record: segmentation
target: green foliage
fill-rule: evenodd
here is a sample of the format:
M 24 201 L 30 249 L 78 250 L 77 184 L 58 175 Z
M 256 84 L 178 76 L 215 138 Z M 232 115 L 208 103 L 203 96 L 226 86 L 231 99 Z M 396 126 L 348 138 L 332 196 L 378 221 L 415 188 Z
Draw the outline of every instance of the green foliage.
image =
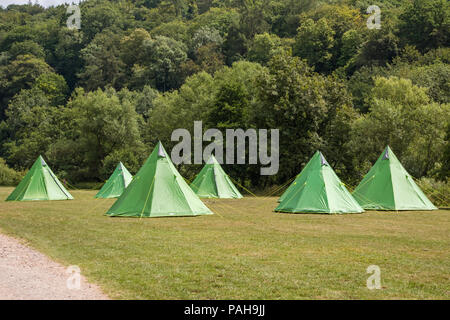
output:
M 359 160 L 374 161 L 379 153 L 386 145 L 390 145 L 402 162 L 407 170 L 414 176 L 419 178 L 430 173 L 439 161 L 445 144 L 445 130 L 449 121 L 450 105 L 431 102 L 426 89 L 415 86 L 410 80 L 393 77 L 389 78 L 375 78 L 375 85 L 371 92 L 370 113 L 356 121 L 354 129 L 353 150 L 359 154 Z
M 146 156 L 146 151 L 161 139 L 169 149 L 175 144 L 170 139 L 173 129 L 185 128 L 191 131 L 194 120 L 202 120 L 208 128 L 279 128 L 281 135 L 281 172 L 275 177 L 261 178 L 256 166 L 227 166 L 226 170 L 248 187 L 261 188 L 283 183 L 297 173 L 315 150 L 320 148 L 343 181 L 355 184 L 384 146 L 389 142 L 407 168 L 417 177 L 427 176 L 444 180 L 448 178 L 448 105 L 450 97 L 449 3 L 444 0 L 381 0 L 377 3 L 382 10 L 381 30 L 369 30 L 366 26 L 368 0 L 332 1 L 297 0 L 172 0 L 85 0 L 80 4 L 82 15 L 81 31 L 66 28 L 66 6 L 47 8 L 35 5 L 14 5 L 0 11 L 0 155 L 12 168 L 27 168 L 39 153 L 44 153 L 61 176 L 73 182 L 103 180 L 119 159 L 135 172 Z M 194 166 L 180 168 L 190 178 L 196 170 Z
M 294 54 L 307 60 L 310 66 L 315 66 L 318 71 L 329 71 L 331 68 L 331 61 L 332 55 L 331 51 L 334 44 L 334 37 L 335 33 L 325 18 L 322 18 L 316 22 L 311 19 L 306 20 L 299 28 L 294 48 Z
M 14 186 L 18 184 L 24 176 L 22 172 L 18 172 L 8 167 L 4 159 L 0 158 L 0 185 L 3 186 Z
M 77 90 L 64 111 L 70 120 L 71 126 L 62 139 L 57 140 L 50 149 L 48 156 L 52 163 L 63 166 L 71 164 L 76 166 L 70 174 L 71 180 L 90 180 L 104 178 L 101 174 L 102 163 L 107 158 L 114 158 L 113 153 L 118 152 L 127 156 L 131 164 L 142 161 L 145 156 L 145 148 L 141 140 L 139 129 L 139 117 L 132 102 L 128 99 L 120 100 L 115 90 L 111 89 L 103 91 L 99 89 L 93 92 L 86 93 L 82 90 Z M 61 159 L 60 152 L 67 155 L 67 159 Z M 64 168 L 68 173 L 70 168 Z
M 197 49 L 196 54 L 196 62 L 200 70 L 203 70 L 211 74 L 213 74 L 218 70 L 224 65 L 224 55 L 220 52 L 220 48 L 214 43 L 208 43 L 210 44 L 204 45 Z
M 353 72 L 354 70 L 362 67 L 363 66 L 384 66 L 391 62 L 400 52 L 399 45 L 399 38 L 392 32 L 382 28 L 383 29 L 370 32 L 366 40 L 362 45 L 358 53 L 350 63 L 349 72 Z
M 205 45 L 212 43 L 218 46 L 221 46 L 223 42 L 223 38 L 218 30 L 210 27 L 202 27 L 196 31 L 193 36 L 191 41 L 193 50 L 196 50 Z
M 10 50 L 8 51 L 11 59 L 16 59 L 19 55 L 23 55 L 27 54 L 32 55 L 38 58 L 43 59 L 45 58 L 45 54 L 43 48 L 37 43 L 31 40 L 26 40 L 22 42 L 14 42 L 11 46 Z
M 259 64 L 243 61 L 234 63 L 231 68 L 224 68 L 215 74 L 215 96 L 211 106 L 208 112 L 208 119 L 207 123 L 210 127 L 214 127 L 219 129 L 236 128 L 247 128 L 251 123 L 252 112 L 251 109 L 251 103 L 256 93 L 255 86 L 256 80 L 266 72 Z
M 445 141 L 445 146 L 442 155 L 442 164 L 441 169 L 438 175 L 439 179 L 444 181 L 449 180 L 450 176 L 450 123 L 448 124 L 447 125 L 447 130 Z
M 290 52 L 291 48 L 289 41 L 285 39 L 282 39 L 275 35 L 267 33 L 255 35 L 255 36 L 249 49 L 247 56 L 250 61 L 257 62 L 263 65 L 267 65 L 273 56 L 283 51 Z
M 155 145 L 159 139 L 164 142 L 168 150 L 174 145 L 170 141 L 172 131 L 178 128 L 185 128 L 193 133 L 193 122 L 199 120 L 204 120 L 209 110 L 213 103 L 214 94 L 213 77 L 205 72 L 201 72 L 188 78 L 179 90 L 158 95 L 153 102 L 153 108 L 150 113 L 147 132 L 145 134 L 147 144 Z
M 151 37 L 162 36 L 167 37 L 179 41 L 183 42 L 187 40 L 187 36 L 188 28 L 187 24 L 180 20 L 174 20 L 160 25 L 151 30 Z
M 36 79 L 41 75 L 52 71 L 51 67 L 42 60 L 31 55 L 19 55 L 15 60 L 13 60 L 8 64 L 4 66 L 0 66 L 0 119 L 2 119 L 3 113 L 10 98 L 11 98 L 22 89 L 27 89 L 31 87 Z
M 258 102 L 253 113 L 257 127 L 262 128 L 275 128 L 280 130 L 280 171 L 277 176 L 277 181 L 285 181 L 298 174 L 298 168 L 304 165 L 319 145 L 318 129 L 322 119 L 326 117 L 327 107 L 323 94 L 325 85 L 324 80 L 320 75 L 314 74 L 306 64 L 298 58 L 285 55 L 276 55 L 269 63 L 269 73 L 261 75 L 257 82 L 257 96 Z M 293 150 L 302 150 L 301 154 L 297 154 L 294 157 L 290 156 Z
M 445 0 L 414 0 L 407 6 L 405 10 L 400 16 L 401 21 L 400 26 L 399 35 L 411 44 L 423 51 L 427 49 L 436 48 L 450 45 L 450 3 Z
M 120 45 L 121 36 L 111 31 L 99 33 L 88 46 L 81 51 L 82 57 L 84 61 L 84 69 L 80 72 L 79 77 L 87 90 L 94 90 L 98 88 L 105 88 L 108 84 L 116 88 L 121 88 L 123 85 L 125 65 L 120 58 L 119 43 Z
M 136 88 L 141 88 L 146 85 L 150 84 L 159 90 L 164 91 L 179 87 L 182 82 L 181 71 L 181 64 L 187 60 L 187 48 L 183 43 L 167 37 L 157 36 L 157 37 L 144 40 L 142 46 L 144 56 L 141 64 L 135 64 L 133 67 L 133 86 Z
M 54 106 L 62 105 L 65 103 L 67 95 L 69 90 L 65 80 L 63 76 L 53 73 L 44 73 L 39 76 L 35 81 L 33 87 L 35 87 L 42 91 L 47 97 L 49 99 L 49 103 Z
M 442 207 L 447 208 L 450 206 L 450 183 L 448 182 L 438 181 L 431 178 L 423 178 L 417 181 L 418 185 L 426 194 L 430 201 L 438 207 Z

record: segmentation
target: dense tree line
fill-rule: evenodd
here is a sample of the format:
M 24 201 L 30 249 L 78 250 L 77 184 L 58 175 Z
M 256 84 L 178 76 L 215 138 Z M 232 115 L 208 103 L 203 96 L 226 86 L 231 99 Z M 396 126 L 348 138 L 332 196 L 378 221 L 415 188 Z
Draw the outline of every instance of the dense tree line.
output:
M 39 154 L 44 154 L 59 175 L 72 182 L 105 180 L 119 160 L 135 173 L 159 139 L 170 149 L 174 144 L 170 141 L 172 130 L 179 128 L 193 129 L 194 120 L 202 120 L 205 128 L 280 128 L 280 170 L 277 176 L 260 177 L 258 166 L 227 166 L 226 170 L 243 184 L 253 188 L 281 184 L 297 174 L 315 150 L 321 149 L 342 179 L 354 186 L 388 143 L 413 176 L 447 180 L 449 175 L 450 95 L 450 3 L 445 0 L 417 0 L 375 1 L 382 11 L 381 29 L 368 29 L 366 9 L 373 1 L 348 0 L 334 1 L 295 0 L 87 0 L 81 3 L 81 30 L 66 28 L 67 6 L 44 8 L 38 5 L 13 5 L 0 9 L 0 155 L 10 167 L 20 170 L 28 168 Z M 198 165 L 179 168 L 189 180 L 198 170 Z

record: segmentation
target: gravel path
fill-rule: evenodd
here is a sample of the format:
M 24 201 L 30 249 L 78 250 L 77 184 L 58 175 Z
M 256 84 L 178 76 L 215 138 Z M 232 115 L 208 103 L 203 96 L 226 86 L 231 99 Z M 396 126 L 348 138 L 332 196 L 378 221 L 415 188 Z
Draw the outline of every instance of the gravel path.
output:
M 28 247 L 23 245 L 16 239 L 0 234 L 0 300 L 86 300 L 109 299 L 97 286 L 90 284 L 81 276 L 80 286 L 79 289 L 69 289 L 67 283 L 69 283 L 69 287 L 77 283 L 74 277 L 70 281 L 71 273 L 66 273 L 67 268 L 51 260 L 46 256 Z

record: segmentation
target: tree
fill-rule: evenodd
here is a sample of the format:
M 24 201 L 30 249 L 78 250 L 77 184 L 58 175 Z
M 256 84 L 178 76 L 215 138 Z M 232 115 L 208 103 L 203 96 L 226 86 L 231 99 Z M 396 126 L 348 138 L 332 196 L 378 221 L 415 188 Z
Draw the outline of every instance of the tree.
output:
M 249 49 L 247 56 L 250 61 L 257 62 L 265 66 L 271 59 L 275 55 L 283 51 L 290 52 L 291 48 L 288 44 L 286 40 L 282 39 L 275 35 L 267 33 L 263 33 L 255 36 Z
M 134 81 L 134 88 L 140 88 L 148 84 L 152 84 L 156 88 L 159 90 L 166 91 L 171 89 L 178 88 L 181 84 L 183 79 L 180 77 L 181 73 L 181 64 L 187 60 L 187 49 L 184 44 L 173 39 L 161 36 L 158 36 L 153 39 L 144 40 L 143 45 L 144 59 L 141 65 L 133 65 Z
M 324 98 L 325 80 L 317 74 L 313 73 L 308 65 L 297 57 L 293 57 L 283 54 L 274 56 L 268 65 L 269 73 L 261 75 L 257 81 L 257 93 L 254 110 L 251 114 L 255 117 L 254 122 L 258 128 L 271 128 L 280 130 L 280 143 L 279 147 L 280 157 L 280 171 L 274 179 L 278 182 L 283 183 L 298 174 L 300 169 L 317 149 L 320 143 L 318 131 L 321 122 L 327 115 L 327 106 Z
M 341 52 L 337 64 L 338 67 L 345 67 L 357 54 L 363 42 L 362 36 L 358 30 L 352 29 L 344 33 L 341 40 Z
M 55 73 L 44 73 L 39 76 L 34 83 L 33 87 L 37 88 L 43 92 L 49 100 L 49 104 L 53 106 L 57 106 L 64 105 L 66 101 L 68 95 L 69 89 L 65 80 L 64 77 Z
M 247 40 L 244 34 L 242 33 L 237 25 L 233 25 L 229 30 L 227 35 L 223 44 L 223 51 L 225 55 L 226 59 L 226 65 L 231 66 L 233 62 L 243 59 L 241 58 L 246 54 L 247 50 L 247 46 L 246 44 Z
M 56 72 L 64 77 L 70 89 L 73 90 L 79 80 L 78 75 L 82 70 L 83 66 L 83 55 L 81 52 L 83 45 L 82 33 L 77 30 L 70 30 L 66 28 L 63 28 L 58 31 L 57 42 L 53 48 L 47 51 L 49 64 L 54 68 Z
M 185 42 L 187 40 L 188 36 L 187 37 L 188 28 L 187 24 L 180 20 L 176 20 L 164 23 L 151 30 L 151 37 L 162 36 L 167 37 L 181 42 Z
M 48 156 L 52 161 L 66 171 L 73 180 L 86 180 L 90 181 L 102 178 L 101 170 L 104 160 L 110 155 L 117 152 L 122 154 L 126 153 L 129 161 L 134 163 L 134 169 L 145 157 L 145 148 L 142 142 L 139 130 L 139 116 L 136 112 L 132 102 L 128 99 L 120 100 L 114 89 L 103 90 L 99 89 L 93 92 L 86 93 L 81 89 L 77 89 L 65 110 L 72 127 L 66 132 L 64 137 L 59 139 L 49 147 Z
M 224 66 L 224 57 L 220 50 L 216 45 L 212 43 L 201 47 L 197 51 L 197 62 L 200 66 L 200 70 L 203 70 L 211 74 L 213 74 Z
M 217 46 L 221 46 L 223 42 L 223 38 L 218 30 L 214 28 L 208 27 L 202 27 L 196 31 L 193 36 L 191 42 L 191 50 L 195 51 L 196 50 L 205 45 L 212 43 L 216 45 Z
M 361 161 L 374 161 L 383 148 L 387 145 L 391 146 L 406 168 L 415 177 L 420 178 L 433 170 L 440 159 L 444 145 L 445 131 L 449 121 L 450 109 L 450 104 L 440 104 L 431 102 L 426 89 L 413 85 L 411 80 L 394 77 L 387 78 L 377 77 L 371 93 L 370 102 L 371 108 L 369 113 L 356 121 L 354 131 L 353 148 L 360 156 Z
M 406 8 L 403 14 L 400 15 L 401 24 L 400 22 L 399 36 L 406 40 L 410 44 L 417 46 L 422 51 L 433 48 L 437 48 L 441 46 L 450 46 L 450 3 L 445 0 L 413 0 Z
M 195 0 L 188 0 L 187 9 L 185 15 L 186 19 L 191 20 L 195 18 L 198 14 L 198 10 L 197 1 Z
M 143 44 L 145 40 L 151 39 L 149 32 L 142 28 L 137 28 L 132 31 L 129 35 L 125 36 L 121 39 L 120 45 L 121 49 L 121 59 L 130 69 L 134 64 L 138 64 L 143 62 L 145 58 L 145 54 L 143 50 Z
M 439 176 L 441 180 L 447 181 L 450 176 L 450 142 L 449 144 L 450 138 L 450 122 L 447 126 L 447 130 L 445 142 L 445 148 L 442 157 L 442 166 L 440 171 Z
M 336 74 L 332 74 L 324 79 L 324 85 L 322 95 L 325 101 L 327 110 L 320 123 L 318 129 L 318 136 L 320 140 L 319 149 L 327 155 L 327 161 L 344 181 L 354 181 L 358 177 L 355 173 L 353 162 L 357 156 L 351 148 L 349 143 L 354 123 L 359 117 L 359 113 L 353 106 L 352 97 L 347 87 L 348 83 L 345 79 L 339 78 Z
M 261 0 L 238 0 L 241 17 L 240 22 L 241 31 L 247 39 L 253 38 L 255 34 L 263 33 L 270 30 L 270 24 L 268 23 L 270 10 L 269 6 L 269 2 Z
M 208 112 L 212 105 L 215 94 L 215 88 L 213 84 L 213 77 L 205 72 L 201 72 L 186 79 L 185 83 L 177 90 L 158 95 L 153 101 L 153 108 L 149 113 L 149 118 L 147 123 L 147 127 L 144 132 L 144 136 L 146 144 L 155 145 L 160 139 L 168 150 L 175 144 L 171 140 L 171 135 L 174 129 L 183 128 L 193 132 L 194 121 L 207 119 Z
M 371 30 L 367 40 L 362 44 L 357 55 L 352 59 L 347 67 L 347 72 L 351 74 L 363 66 L 385 66 L 393 61 L 394 58 L 398 56 L 400 52 L 399 45 L 399 40 L 395 34 L 386 28 L 379 30 Z
M 327 20 L 322 18 L 316 22 L 311 19 L 309 19 L 302 24 L 299 28 L 294 47 L 294 54 L 302 58 L 307 60 L 310 66 L 314 66 L 317 71 L 330 71 L 333 67 L 331 63 L 332 55 L 332 50 L 334 43 L 334 35 L 335 33 L 331 27 L 329 27 Z
M 215 95 L 207 116 L 207 124 L 211 127 L 220 129 L 237 128 L 245 128 L 251 125 L 251 104 L 256 94 L 256 82 L 259 77 L 265 73 L 265 69 L 256 63 L 241 61 L 233 64 L 231 68 L 227 67 L 218 71 L 215 75 L 214 81 L 216 90 Z
M 43 91 L 36 86 L 32 89 L 22 90 L 11 101 L 6 112 L 7 119 L 3 124 L 2 129 L 3 143 L 2 148 L 8 162 L 17 168 L 22 169 L 29 168 L 39 154 L 45 154 L 51 142 L 62 134 L 61 126 L 62 124 L 59 120 L 60 113 L 58 108 L 51 106 L 50 101 Z
M 8 52 L 9 54 L 10 59 L 14 60 L 15 59 L 20 55 L 25 55 L 27 54 L 35 56 L 36 58 L 43 59 L 45 58 L 45 54 L 43 48 L 37 43 L 31 40 L 26 40 L 22 42 L 14 42 Z
M 136 112 L 140 115 L 145 119 L 148 119 L 149 115 L 152 110 L 154 106 L 154 101 L 158 96 L 158 90 L 154 89 L 149 86 L 145 86 L 141 91 L 131 91 L 125 88 L 117 93 L 121 101 L 127 99 L 132 102 L 135 108 Z
M 354 55 L 354 48 L 358 49 L 359 46 L 364 39 L 367 31 L 364 20 L 361 15 L 360 11 L 343 4 L 337 5 L 329 4 L 324 4 L 302 14 L 299 21 L 307 21 L 311 19 L 317 23 L 322 19 L 325 19 L 327 25 L 333 32 L 333 38 L 332 47 L 327 49 L 326 51 L 331 56 L 328 62 L 329 70 L 334 70 L 339 67 L 345 66 L 346 62 Z M 368 7 L 366 6 L 364 10 Z
M 109 85 L 113 86 L 115 88 L 121 88 L 124 84 L 125 66 L 120 57 L 120 44 L 121 36 L 111 31 L 108 31 L 97 34 L 92 42 L 85 48 L 81 50 L 82 58 L 84 62 L 84 69 L 79 73 L 79 77 L 84 87 L 88 90 L 94 90 L 98 88 L 104 88 Z
M 271 10 L 273 13 L 271 27 L 272 32 L 276 34 L 281 37 L 294 37 L 300 24 L 301 14 L 306 12 L 317 6 L 318 2 L 315 0 L 286 0 L 282 1 L 273 3 Z
M 35 57 L 35 56 L 27 54 L 18 56 L 17 58 L 5 66 L 0 66 L 0 96 L 2 97 L 0 103 L 0 119 L 4 119 L 4 111 L 10 99 L 22 89 L 29 89 L 37 78 L 44 73 L 52 72 L 51 67 L 41 59 Z
M 93 2 L 89 1 L 81 4 L 81 10 L 83 14 L 81 26 L 81 30 L 84 36 L 84 43 L 86 44 L 93 40 L 96 35 L 107 29 L 121 30 L 125 30 L 133 26 L 133 18 L 130 11 L 113 2 L 101 0 Z
M 239 25 L 240 15 L 235 8 L 217 8 L 213 7 L 206 12 L 198 16 L 193 20 L 191 22 L 191 30 L 195 30 L 193 33 L 201 28 L 208 28 L 218 30 L 221 36 L 221 37 L 225 37 L 233 26 Z

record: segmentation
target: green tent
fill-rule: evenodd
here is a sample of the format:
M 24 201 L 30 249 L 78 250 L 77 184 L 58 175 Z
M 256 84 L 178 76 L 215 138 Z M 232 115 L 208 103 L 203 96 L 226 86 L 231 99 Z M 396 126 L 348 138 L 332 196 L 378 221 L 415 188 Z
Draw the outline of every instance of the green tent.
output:
M 348 191 L 327 162 L 321 152 L 317 151 L 295 180 L 280 198 L 280 202 L 275 212 L 298 213 L 360 213 L 364 211 L 361 207 Z
M 201 198 L 244 198 L 224 171 L 214 156 L 211 157 L 191 184 L 191 187 L 197 195 Z
M 95 196 L 95 198 L 116 198 L 120 196 L 132 180 L 132 176 L 123 164 L 120 161 L 113 173 Z
M 8 197 L 5 201 L 22 201 L 45 200 L 69 200 L 73 199 L 72 195 L 69 193 L 57 178 L 41 156 L 40 155 L 31 168 L 16 188 Z
M 170 159 L 160 141 L 145 163 L 122 194 L 109 210 L 106 214 L 110 216 L 151 217 L 184 216 L 208 215 L 212 213 L 202 202 L 185 181 L 176 169 Z
M 433 205 L 416 184 L 413 179 L 401 164 L 388 145 L 374 165 L 354 191 L 353 195 L 364 209 L 373 210 L 436 210 L 437 208 Z

